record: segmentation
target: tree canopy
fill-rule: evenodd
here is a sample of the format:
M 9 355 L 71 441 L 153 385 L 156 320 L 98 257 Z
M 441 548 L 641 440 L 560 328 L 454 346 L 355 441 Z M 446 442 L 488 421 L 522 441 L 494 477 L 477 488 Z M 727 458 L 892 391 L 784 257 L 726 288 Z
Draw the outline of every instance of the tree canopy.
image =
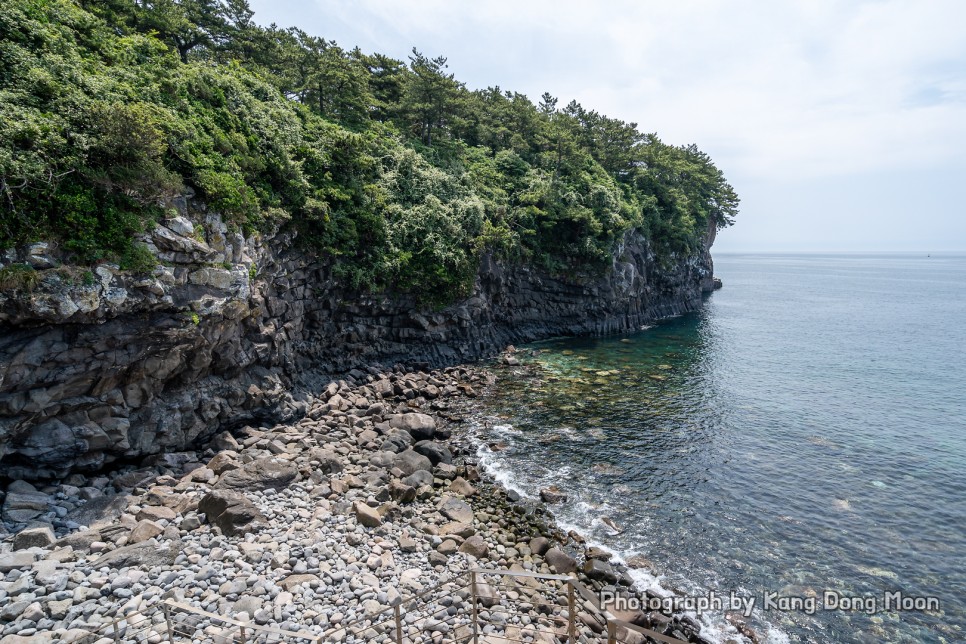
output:
M 56 240 L 76 263 L 125 260 L 132 252 L 132 238 L 161 218 L 169 201 L 189 187 L 236 226 L 249 230 L 292 225 L 305 246 L 332 259 L 338 273 L 358 287 L 399 289 L 442 302 L 467 293 L 480 252 L 492 252 L 570 274 L 606 270 L 619 238 L 630 228 L 641 229 L 662 258 L 698 251 L 710 226 L 730 226 L 737 212 L 738 197 L 708 156 L 694 146 L 673 146 L 627 122 L 609 118 L 572 101 L 561 109 L 557 98 L 545 93 L 536 106 L 526 96 L 496 87 L 472 91 L 447 71 L 447 59 L 413 50 L 407 62 L 350 49 L 297 29 L 255 25 L 247 0 L 5 0 L 0 13 L 0 248 L 43 239 Z

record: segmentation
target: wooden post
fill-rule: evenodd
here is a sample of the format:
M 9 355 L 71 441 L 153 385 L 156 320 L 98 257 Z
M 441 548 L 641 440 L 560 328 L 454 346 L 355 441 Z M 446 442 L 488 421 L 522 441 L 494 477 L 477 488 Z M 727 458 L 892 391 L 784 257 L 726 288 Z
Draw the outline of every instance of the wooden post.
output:
M 401 619 L 401 612 L 399 604 L 394 605 L 395 631 L 396 629 L 396 640 L 397 644 L 403 644 L 403 637 Z
M 114 639 L 116 644 L 120 644 L 120 621 L 115 621 L 113 627 L 114 625 Z
M 617 625 L 610 621 L 607 621 L 608 639 L 608 644 L 617 644 Z
M 575 595 L 574 580 L 567 581 L 568 593 L 568 643 L 573 644 L 576 640 L 576 626 Z
M 170 607 L 167 603 L 163 603 L 163 609 L 167 628 L 169 643 L 174 644 L 174 636 L 173 625 L 171 620 Z
M 477 575 L 475 571 L 471 571 L 470 575 L 471 583 L 472 616 L 472 623 L 473 643 L 478 644 L 478 634 L 479 630 L 478 619 L 477 596 Z
M 238 628 L 240 628 L 240 644 L 246 644 L 247 641 L 246 636 L 246 629 L 244 625 L 242 625 Z

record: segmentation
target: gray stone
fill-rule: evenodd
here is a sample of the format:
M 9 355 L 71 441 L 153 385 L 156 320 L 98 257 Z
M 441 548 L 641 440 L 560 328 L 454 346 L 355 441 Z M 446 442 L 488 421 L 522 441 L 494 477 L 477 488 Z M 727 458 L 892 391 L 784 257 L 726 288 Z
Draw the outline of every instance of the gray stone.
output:
M 443 500 L 439 505 L 438 510 L 445 516 L 455 522 L 464 523 L 472 523 L 474 516 L 473 511 L 470 505 L 463 501 L 453 497 L 450 497 Z
M 551 548 L 545 553 L 544 558 L 555 574 L 559 574 L 563 575 L 577 571 L 577 563 L 575 559 L 558 548 Z
M 164 532 L 164 528 L 156 522 L 149 520 L 141 520 L 132 530 L 128 538 L 128 544 L 137 544 L 157 536 Z
M 407 485 L 417 489 L 424 486 L 432 486 L 433 482 L 433 476 L 429 470 L 424 469 L 422 470 L 418 470 L 402 479 L 402 482 Z
M 12 602 L 0 608 L 0 621 L 7 622 L 13 621 L 20 617 L 27 607 L 31 604 L 32 600 L 22 600 L 18 601 Z
M 188 237 L 193 236 L 195 232 L 194 224 L 184 217 L 180 215 L 165 221 L 165 225 L 176 234 Z
M 462 496 L 472 496 L 476 494 L 477 490 L 467 481 L 461 477 L 456 477 L 448 486 L 449 491 Z
M 545 537 L 536 537 L 529 542 L 529 549 L 535 554 L 543 556 L 547 552 L 550 547 L 550 541 Z
M 407 413 L 392 416 L 389 420 L 391 427 L 403 430 L 410 434 L 415 441 L 430 440 L 435 436 L 436 428 L 436 423 L 434 417 L 421 413 Z
M 48 593 L 54 593 L 65 590 L 68 584 L 68 570 L 57 567 L 57 562 L 49 561 L 44 560 L 35 564 L 35 571 L 34 582 L 38 585 L 44 587 Z
M 413 438 L 409 433 L 401 430 L 392 430 L 386 437 L 380 447 L 380 450 L 396 453 L 404 451 L 410 447 L 413 443 Z
M 446 539 L 436 547 L 436 551 L 441 554 L 446 555 L 451 555 L 458 551 L 461 547 L 456 542 L 450 539 Z
M 47 610 L 50 617 L 56 620 L 61 620 L 65 618 L 73 604 L 73 600 L 70 598 L 60 601 L 51 601 L 47 603 Z
M 45 242 L 35 242 L 27 246 L 26 258 L 28 263 L 35 269 L 39 270 L 56 267 L 58 264 L 56 260 L 48 254 L 50 250 L 50 245 Z
M 489 552 L 488 546 L 482 537 L 478 535 L 473 535 L 465 540 L 459 549 L 459 551 L 473 556 L 477 558 L 483 558 L 487 556 Z
M 237 460 L 237 453 L 233 451 L 227 450 L 220 452 L 210 459 L 206 467 L 217 475 L 220 475 L 228 471 L 236 469 L 240 466 Z
M 568 500 L 568 495 L 555 485 L 552 485 L 547 488 L 541 489 L 539 494 L 541 499 L 544 503 L 553 504 L 565 502 Z
M 89 529 L 89 530 L 74 532 L 58 540 L 55 544 L 58 548 L 68 546 L 78 551 L 84 551 L 88 549 L 92 543 L 103 540 L 100 533 L 97 529 Z
M 146 506 L 141 509 L 136 516 L 137 521 L 153 521 L 172 520 L 176 518 L 177 513 L 170 508 L 162 506 Z
M 422 470 L 429 471 L 432 469 L 432 463 L 428 458 L 410 449 L 398 453 L 393 460 L 393 467 L 400 469 L 406 476 L 412 475 L 414 472 Z
M 12 570 L 24 570 L 30 568 L 37 559 L 37 555 L 31 552 L 22 551 L 12 553 L 0 554 L 0 573 L 6 573 Z
M 81 525 L 94 526 L 113 522 L 122 515 L 127 506 L 127 501 L 121 496 L 99 496 L 88 501 L 68 513 L 66 518 Z
M 247 594 L 236 601 L 233 607 L 233 612 L 237 613 L 244 612 L 253 616 L 264 607 L 264 602 L 258 598 Z M 245 592 L 243 588 L 241 592 Z
M 50 526 L 41 526 L 43 527 L 28 528 L 16 534 L 13 540 L 13 550 L 24 550 L 32 547 L 47 548 L 55 542 L 55 536 Z
M 439 442 L 427 440 L 423 440 L 416 443 L 413 448 L 416 452 L 425 456 L 429 459 L 434 466 L 441 463 L 452 464 L 452 454 L 446 446 Z
M 358 522 L 366 527 L 372 528 L 380 526 L 382 523 L 382 519 L 377 510 L 363 503 L 357 502 L 354 505 L 354 509 Z
M 483 581 L 477 580 L 476 585 L 476 595 L 481 605 L 487 608 L 490 608 L 499 604 L 500 600 L 499 594 L 493 586 Z
M 235 470 L 229 471 L 222 475 L 215 487 L 219 489 L 242 490 L 263 490 L 271 488 L 277 490 L 283 489 L 296 479 L 298 472 L 297 468 L 290 462 L 276 458 L 258 459 L 246 464 Z
M 51 498 L 47 495 L 36 491 L 12 492 L 8 490 L 3 506 L 3 518 L 11 523 L 26 523 L 35 519 L 46 511 Z
M 416 498 L 416 488 L 394 479 L 389 485 L 388 490 L 391 499 L 400 503 L 412 503 Z
M 609 584 L 617 583 L 620 577 L 610 564 L 599 559 L 589 559 L 585 561 L 582 569 L 585 575 L 592 580 L 599 581 Z
M 311 461 L 319 461 L 315 470 L 323 474 L 333 474 L 343 471 L 344 467 L 342 462 L 336 454 L 332 452 L 319 449 L 313 449 L 310 453 L 309 457 Z
M 46 615 L 40 602 L 33 602 L 28 606 L 20 616 L 23 620 L 27 620 L 35 622 L 38 622 L 46 617 Z
M 224 534 L 232 536 L 248 533 L 260 526 L 267 524 L 267 519 L 249 499 L 238 491 L 214 489 L 203 497 L 198 506 L 198 510 L 204 513 L 210 523 L 219 527 Z
M 181 541 L 173 541 L 169 543 L 155 544 L 149 541 L 143 543 L 125 546 L 104 554 L 91 564 L 91 569 L 98 569 L 104 567 L 115 569 L 130 567 L 136 567 L 144 569 L 149 569 L 156 566 L 171 565 L 181 553 L 182 545 Z

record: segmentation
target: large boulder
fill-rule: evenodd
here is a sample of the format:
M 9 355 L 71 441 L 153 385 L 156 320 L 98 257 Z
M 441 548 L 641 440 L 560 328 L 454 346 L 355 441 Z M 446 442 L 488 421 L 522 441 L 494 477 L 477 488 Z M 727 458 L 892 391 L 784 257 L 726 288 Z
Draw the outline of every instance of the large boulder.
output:
M 449 449 L 443 444 L 436 441 L 424 440 L 416 443 L 413 449 L 418 453 L 424 455 L 431 461 L 434 466 L 442 463 L 451 464 L 453 457 Z
M 164 533 L 164 528 L 159 524 L 154 521 L 145 519 L 140 521 L 131 531 L 128 537 L 128 544 L 135 544 L 140 543 Z
M 436 430 L 436 423 L 433 417 L 425 414 L 417 413 L 406 413 L 394 415 L 390 419 L 390 427 L 403 430 L 409 433 L 415 441 L 430 440 L 434 438 Z
M 550 486 L 540 490 L 540 497 L 543 502 L 549 504 L 562 503 L 568 501 L 568 494 L 555 485 Z
M 442 514 L 453 521 L 461 523 L 472 523 L 474 516 L 473 511 L 470 505 L 463 501 L 454 497 L 450 497 L 443 499 L 438 508 Z
M 122 515 L 127 507 L 127 501 L 124 496 L 100 496 L 86 502 L 68 513 L 66 518 L 79 524 L 94 527 L 110 524 Z
M 285 488 L 297 477 L 298 473 L 296 466 L 289 462 L 278 458 L 264 458 L 246 464 L 236 469 L 224 473 L 214 487 L 218 489 L 241 490 L 261 490 L 270 489 L 280 490 Z
M 2 510 L 3 519 L 10 523 L 27 523 L 34 520 L 47 511 L 50 500 L 49 496 L 33 489 L 29 484 L 24 484 L 23 489 L 8 489 Z
M 583 566 L 583 572 L 589 578 L 596 581 L 600 581 L 606 584 L 615 584 L 621 578 L 611 565 L 605 561 L 598 559 L 587 559 Z
M 411 449 L 409 449 L 397 454 L 393 460 L 393 467 L 398 468 L 402 471 L 404 476 L 408 476 L 420 470 L 431 471 L 432 465 L 431 460 Z
M 412 503 L 416 498 L 416 488 L 412 486 L 408 485 L 401 481 L 394 480 L 390 482 L 388 489 L 388 493 L 393 500 L 402 503 Z
M 544 558 L 554 573 L 562 575 L 571 573 L 577 571 L 577 563 L 575 559 L 563 551 L 557 548 L 551 548 L 545 553 Z
M 487 556 L 489 551 L 488 546 L 482 537 L 478 535 L 473 535 L 466 539 L 459 548 L 459 551 L 473 556 L 477 558 L 483 558 Z
M 354 509 L 358 522 L 363 526 L 371 528 L 377 527 L 382 524 L 382 518 L 377 510 L 364 503 L 356 502 L 354 505 Z
M 55 540 L 55 536 L 50 526 L 41 526 L 23 530 L 15 535 L 13 541 L 13 550 L 25 550 L 32 547 L 47 548 L 53 544 Z
M 169 542 L 157 544 L 149 541 L 133 545 L 123 546 L 105 554 L 91 564 L 91 568 L 96 570 L 105 567 L 115 570 L 128 567 L 137 567 L 143 569 L 148 569 L 159 566 L 172 565 L 182 550 L 184 544 L 179 540 L 174 540 Z
M 424 486 L 433 486 L 433 476 L 429 470 L 418 470 L 402 479 L 402 482 L 407 485 L 417 489 Z
M 310 450 L 309 457 L 310 461 L 319 463 L 315 466 L 317 471 L 323 474 L 332 474 L 340 472 L 344 469 L 343 464 L 337 454 L 332 451 L 326 450 L 319 448 L 314 448 Z
M 380 446 L 380 450 L 396 453 L 404 451 L 410 447 L 413 442 L 413 438 L 408 432 L 396 429 L 390 432 L 386 437 Z
M 198 509 L 205 514 L 209 522 L 219 527 L 224 534 L 231 536 L 243 534 L 250 532 L 259 525 L 267 524 L 267 520 L 253 503 L 242 494 L 232 490 L 215 489 L 204 496 L 199 504 Z
M 534 554 L 542 556 L 550 549 L 550 541 L 545 537 L 539 536 L 532 539 L 529 543 L 529 548 Z

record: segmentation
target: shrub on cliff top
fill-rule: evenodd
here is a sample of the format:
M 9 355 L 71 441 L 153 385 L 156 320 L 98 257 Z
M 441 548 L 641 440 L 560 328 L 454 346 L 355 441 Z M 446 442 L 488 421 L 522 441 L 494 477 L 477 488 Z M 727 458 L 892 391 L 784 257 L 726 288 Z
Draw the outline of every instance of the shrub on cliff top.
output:
M 408 62 L 351 50 L 298 30 L 256 26 L 244 0 L 82 3 L 65 0 L 7 0 L 0 9 L 0 248 L 42 239 L 57 240 L 75 263 L 88 264 L 106 259 L 134 266 L 134 239 L 160 215 L 162 205 L 190 185 L 207 204 L 245 231 L 291 225 L 306 248 L 330 258 L 337 274 L 354 286 L 376 290 L 393 287 L 439 303 L 466 293 L 481 253 L 492 252 L 568 274 L 606 270 L 617 241 L 629 228 L 643 229 L 660 255 L 688 254 L 700 248 L 709 227 L 731 224 L 739 201 L 719 170 L 698 148 L 669 146 L 630 123 L 605 117 L 574 102 L 562 108 L 546 93 L 536 106 L 526 96 L 493 88 L 471 91 L 446 71 L 446 59 L 414 51 Z

